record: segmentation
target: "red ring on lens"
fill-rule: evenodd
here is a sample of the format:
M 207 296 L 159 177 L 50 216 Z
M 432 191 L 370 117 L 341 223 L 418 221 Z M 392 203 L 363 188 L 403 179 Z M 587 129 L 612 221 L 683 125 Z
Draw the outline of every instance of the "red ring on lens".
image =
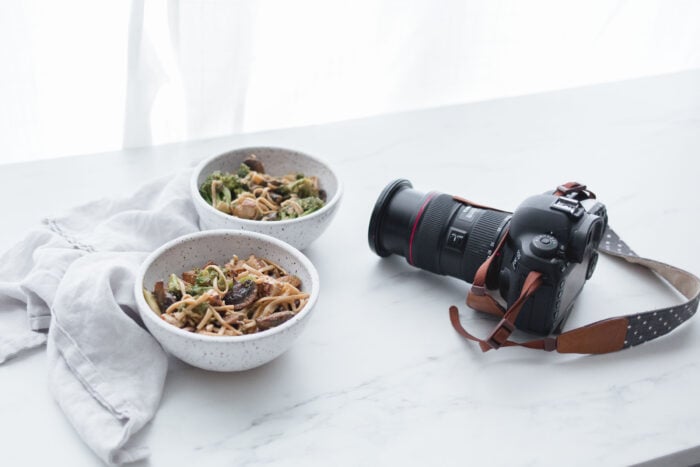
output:
M 413 253 L 412 255 L 413 247 L 413 243 L 417 227 L 421 219 L 426 206 L 430 201 L 437 193 L 435 192 L 430 192 L 421 206 L 417 214 L 411 230 L 409 241 L 409 263 L 414 266 Z

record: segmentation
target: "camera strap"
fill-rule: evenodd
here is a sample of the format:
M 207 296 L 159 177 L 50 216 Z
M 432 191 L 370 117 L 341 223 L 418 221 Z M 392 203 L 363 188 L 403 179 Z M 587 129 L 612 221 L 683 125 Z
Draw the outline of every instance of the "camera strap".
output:
M 670 332 L 695 314 L 700 300 L 700 279 L 691 273 L 676 267 L 651 259 L 640 257 L 629 248 L 612 229 L 608 227 L 599 246 L 598 251 L 614 258 L 640 265 L 656 273 L 687 299 L 684 303 L 664 308 L 602 320 L 553 336 L 522 342 L 508 340 L 515 328 L 515 322 L 523 305 L 542 283 L 541 272 L 531 271 L 527 276 L 518 299 L 506 310 L 485 290 L 486 275 L 492 262 L 499 254 L 509 234 L 505 231 L 498 244 L 477 271 L 467 298 L 467 305 L 474 309 L 498 316 L 501 320 L 486 339 L 475 337 L 464 329 L 459 320 L 459 312 L 456 306 L 450 307 L 450 320 L 456 331 L 465 338 L 477 342 L 484 352 L 502 347 L 518 346 L 562 353 L 600 354 L 612 352 L 635 346 L 662 336 Z M 559 187 L 553 194 L 578 199 L 595 198 L 594 194 L 578 183 L 572 182 Z M 454 198 L 458 201 L 471 205 L 475 204 L 461 198 Z

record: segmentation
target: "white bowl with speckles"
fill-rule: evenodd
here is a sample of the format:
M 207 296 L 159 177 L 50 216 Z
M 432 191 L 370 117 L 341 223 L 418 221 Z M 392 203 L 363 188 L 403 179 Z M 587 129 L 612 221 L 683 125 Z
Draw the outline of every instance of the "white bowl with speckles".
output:
M 326 163 L 312 156 L 289 149 L 270 147 L 247 147 L 233 150 L 202 161 L 193 172 L 190 184 L 191 195 L 200 219 L 201 230 L 216 229 L 234 229 L 262 233 L 282 240 L 301 250 L 305 248 L 320 236 L 330 223 L 338 208 L 343 192 L 341 181 Z M 306 175 L 318 177 L 320 188 L 326 191 L 327 197 L 326 204 L 319 210 L 302 217 L 294 219 L 273 221 L 264 221 L 244 219 L 219 211 L 205 201 L 199 192 L 199 188 L 209 175 L 215 171 L 235 172 L 242 162 L 252 153 L 263 163 L 267 174 L 280 176 L 290 173 L 302 173 Z
M 140 315 L 147 328 L 167 352 L 192 365 L 203 369 L 215 371 L 242 371 L 265 364 L 285 352 L 304 329 L 319 296 L 319 279 L 315 267 L 299 250 L 277 239 L 254 232 L 215 230 L 185 235 L 167 243 L 148 256 L 140 268 L 135 283 L 134 292 Z M 226 264 L 235 253 L 241 258 L 252 254 L 272 260 L 302 280 L 301 289 L 311 295 L 305 307 L 289 320 L 276 327 L 254 334 L 239 336 L 214 336 L 202 335 L 182 330 L 166 322 L 149 307 L 143 296 L 143 289 L 152 290 L 157 281 L 166 280 L 171 273 L 179 274 L 213 261 L 217 264 Z

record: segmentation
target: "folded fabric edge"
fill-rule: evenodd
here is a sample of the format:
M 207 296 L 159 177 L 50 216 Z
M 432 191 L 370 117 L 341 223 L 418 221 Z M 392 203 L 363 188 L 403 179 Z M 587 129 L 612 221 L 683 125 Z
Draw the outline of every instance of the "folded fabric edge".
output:
M 116 465 L 143 460 L 150 456 L 150 450 L 144 446 L 128 446 L 129 438 L 139 430 L 134 429 L 135 422 L 131 417 L 117 418 L 87 391 L 82 381 L 77 378 L 74 372 L 67 363 L 62 353 L 56 347 L 56 343 L 50 338 L 47 348 L 47 353 L 51 363 L 49 373 L 50 382 L 49 387 L 56 401 L 77 433 L 92 451 L 105 463 L 109 465 Z M 93 425 L 85 426 L 85 420 L 90 420 Z
M 45 316 L 38 316 L 30 317 L 30 326 L 33 331 L 46 331 L 50 327 L 51 319 L 51 315 Z
M 117 393 L 109 389 L 99 371 L 89 358 L 85 356 L 73 339 L 63 328 L 55 316 L 49 334 L 56 342 L 60 352 L 68 366 L 83 385 L 87 391 L 117 418 L 122 419 L 128 418 L 129 414 L 134 413 L 134 408 L 130 402 Z
M 18 355 L 23 351 L 38 347 L 46 343 L 47 339 L 47 335 L 44 333 L 30 331 L 26 334 L 10 340 L 0 341 L 0 364 L 2 364 Z
M 136 434 L 141 427 L 132 432 L 135 423 L 130 417 L 124 426 L 123 435 L 117 446 L 109 451 L 107 462 L 112 465 L 120 465 L 126 463 L 130 463 L 145 459 L 150 457 L 150 449 L 145 446 L 140 446 L 126 447 L 132 436 Z
M 62 328 L 58 320 L 54 318 L 49 334 L 49 340 L 50 346 L 55 346 L 57 355 L 79 386 L 84 390 L 83 394 L 85 398 L 84 405 L 93 405 L 93 411 L 100 406 L 103 410 L 102 416 L 109 415 L 112 421 L 110 429 L 119 431 L 118 440 L 113 439 L 110 446 L 103 446 L 103 450 L 92 444 L 106 441 L 102 439 L 98 441 L 92 439 L 91 434 L 83 430 L 79 424 L 83 420 L 75 420 L 71 418 L 72 411 L 63 409 L 72 424 L 91 448 L 106 462 L 110 464 L 119 464 L 138 461 L 149 456 L 151 451 L 146 447 L 126 447 L 131 437 L 150 421 L 151 417 L 138 418 L 134 416 L 141 412 L 136 410 L 130 402 L 113 391 L 109 389 L 97 368 L 80 350 L 69 334 Z M 65 394 L 65 399 L 75 399 L 76 394 Z

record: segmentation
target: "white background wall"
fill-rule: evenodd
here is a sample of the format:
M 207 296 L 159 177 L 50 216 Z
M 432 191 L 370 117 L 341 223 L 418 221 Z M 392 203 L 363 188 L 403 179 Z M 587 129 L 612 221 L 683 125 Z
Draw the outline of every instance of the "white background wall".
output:
M 3 0 L 0 11 L 0 163 L 103 151 L 280 127 L 306 125 L 418 108 L 453 104 L 671 72 L 700 67 L 700 2 L 687 0 L 593 1 L 559 1 L 355 0 L 351 1 L 309 0 L 185 0 L 173 1 Z

